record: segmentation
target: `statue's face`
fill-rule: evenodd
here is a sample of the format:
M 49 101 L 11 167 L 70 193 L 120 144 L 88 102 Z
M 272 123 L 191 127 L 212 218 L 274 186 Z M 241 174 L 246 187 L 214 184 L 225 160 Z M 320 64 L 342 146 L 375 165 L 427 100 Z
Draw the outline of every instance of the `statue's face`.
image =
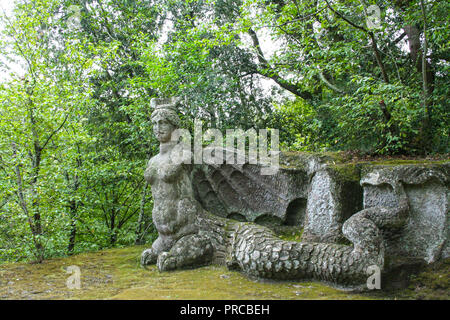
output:
M 159 142 L 162 143 L 168 142 L 170 141 L 172 132 L 175 130 L 175 126 L 168 121 L 168 120 L 161 118 L 153 122 L 153 129 L 156 136 Z

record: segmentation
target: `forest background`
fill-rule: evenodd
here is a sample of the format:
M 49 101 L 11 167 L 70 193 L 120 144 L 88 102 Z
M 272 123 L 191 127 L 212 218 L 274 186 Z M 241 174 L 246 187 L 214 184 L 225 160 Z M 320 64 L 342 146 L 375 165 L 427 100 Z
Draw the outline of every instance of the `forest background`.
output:
M 0 76 L 0 262 L 26 260 L 39 262 L 49 258 L 110 247 L 147 243 L 155 239 L 156 231 L 151 221 L 152 200 L 150 186 L 143 180 L 143 171 L 149 158 L 158 153 L 158 145 L 150 126 L 150 98 L 177 96 L 182 98 L 180 114 L 185 127 L 192 129 L 194 119 L 201 119 L 205 128 L 232 128 L 279 129 L 281 150 L 314 151 L 346 151 L 366 155 L 391 155 L 425 156 L 448 153 L 449 121 L 449 2 L 420 0 L 371 1 L 367 0 L 275 0 L 78 0 L 18 0 L 0 13 Z M 367 12 L 371 5 L 379 8 L 380 16 L 374 25 L 367 23 L 373 12 Z

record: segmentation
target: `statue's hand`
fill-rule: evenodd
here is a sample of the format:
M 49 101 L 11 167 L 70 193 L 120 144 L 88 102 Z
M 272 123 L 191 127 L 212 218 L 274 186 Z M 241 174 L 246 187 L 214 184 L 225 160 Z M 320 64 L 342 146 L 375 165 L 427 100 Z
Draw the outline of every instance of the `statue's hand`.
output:
M 144 250 L 141 256 L 141 265 L 144 266 L 154 264 L 156 263 L 158 256 L 154 253 L 152 249 L 146 249 L 148 250 Z
M 160 272 L 167 271 L 175 270 L 176 268 L 176 258 L 173 256 L 168 252 L 162 252 L 158 257 L 157 261 L 157 265 L 158 269 Z

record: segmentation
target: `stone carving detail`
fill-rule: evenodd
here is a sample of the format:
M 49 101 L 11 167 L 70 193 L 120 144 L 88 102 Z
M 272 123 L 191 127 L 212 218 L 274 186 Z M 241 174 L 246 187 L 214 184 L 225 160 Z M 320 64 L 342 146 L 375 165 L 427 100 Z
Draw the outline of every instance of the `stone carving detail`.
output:
M 260 168 L 256 165 L 246 164 L 242 165 L 232 164 L 224 164 L 220 165 L 199 165 L 194 168 L 192 176 L 195 196 L 206 210 L 219 216 L 231 218 L 235 217 L 239 214 L 242 220 L 254 222 L 261 221 L 277 224 L 290 223 L 286 214 L 291 203 L 299 198 L 306 198 L 307 175 L 302 172 L 287 172 L 281 169 L 275 175 L 260 175 Z M 291 222 L 297 225 L 303 224 L 300 217 L 297 222 Z
M 171 99 L 152 100 L 155 109 L 151 117 L 154 127 L 155 134 L 160 143 L 160 153 L 150 159 L 144 174 L 145 179 L 152 187 L 152 192 L 154 203 L 152 214 L 153 221 L 159 234 L 159 236 L 150 249 L 144 251 L 141 258 L 142 265 L 156 263 L 161 271 L 203 264 L 211 261 L 213 250 L 209 239 L 199 233 L 198 213 L 202 211 L 201 206 L 194 198 L 189 172 L 185 165 L 179 157 L 184 154 L 181 145 L 171 139 L 172 132 L 179 126 L 179 119 Z M 160 102 L 159 106 L 156 102 Z
M 275 279 L 318 279 L 350 287 L 365 286 L 368 276 L 368 268 L 374 265 L 383 271 L 386 245 L 385 236 L 403 231 L 409 220 L 410 208 L 408 197 L 409 189 L 405 190 L 404 183 L 411 183 L 406 176 L 395 175 L 389 179 L 380 174 L 368 173 L 362 184 L 367 195 L 365 209 L 352 215 L 344 221 L 342 213 L 336 213 L 339 230 L 333 230 L 333 235 L 338 233 L 350 241 L 352 245 L 334 243 L 285 241 L 278 238 L 270 228 L 252 222 L 269 216 L 285 223 L 303 223 L 303 219 L 307 219 L 311 225 L 317 219 L 326 219 L 315 215 L 315 210 L 332 205 L 332 201 L 341 199 L 330 193 L 316 200 L 308 196 L 315 191 L 309 187 L 309 180 L 314 179 L 314 173 L 323 169 L 317 164 L 304 170 L 286 172 L 281 170 L 274 176 L 261 177 L 251 165 L 205 165 L 195 166 L 182 163 L 179 154 L 184 154 L 182 145 L 171 139 L 171 134 L 180 125 L 175 107 L 176 101 L 169 99 L 154 99 L 152 118 L 155 134 L 160 142 L 160 153 L 150 160 L 144 174 L 146 180 L 151 184 L 154 203 L 152 217 L 160 237 L 141 256 L 141 265 L 156 264 L 160 271 L 194 267 L 213 263 L 226 265 L 230 268 L 240 270 L 251 276 Z M 389 201 L 370 202 L 372 191 L 366 187 L 379 185 L 388 186 L 392 192 L 388 196 Z M 326 193 L 326 186 L 316 182 L 316 187 Z M 297 212 L 294 219 L 288 212 Z M 305 205 L 315 201 L 308 210 Z M 247 189 L 256 190 L 253 196 Z M 244 221 L 238 221 L 227 217 L 237 218 Z M 316 180 L 322 177 L 317 173 Z M 328 203 L 326 198 L 332 195 Z M 334 182 L 326 180 L 329 185 Z
M 361 182 L 364 188 L 364 208 L 380 206 L 391 208 L 402 206 L 391 186 L 393 181 L 401 181 L 404 186 L 405 192 L 409 201 L 410 213 L 404 227 L 391 234 L 385 234 L 386 253 L 395 256 L 407 256 L 425 260 L 430 263 L 449 256 L 448 241 L 449 226 L 448 217 L 448 166 L 422 166 L 403 165 L 401 166 L 389 167 L 377 166 L 364 170 Z

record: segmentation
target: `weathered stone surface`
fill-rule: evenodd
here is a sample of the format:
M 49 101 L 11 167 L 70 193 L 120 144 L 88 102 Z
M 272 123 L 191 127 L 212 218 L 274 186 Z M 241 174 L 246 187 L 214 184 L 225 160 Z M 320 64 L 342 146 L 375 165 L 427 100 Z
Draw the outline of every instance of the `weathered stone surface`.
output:
M 377 166 L 365 168 L 361 182 L 364 187 L 364 207 L 368 208 L 378 206 L 394 208 L 399 206 L 394 191 L 387 182 L 397 180 L 403 183 L 409 204 L 409 218 L 404 227 L 392 234 L 385 234 L 386 249 L 388 255 L 399 256 L 424 259 L 428 264 L 448 256 L 449 221 L 448 214 L 448 171 L 449 165 L 432 166 L 410 165 L 392 165 L 390 166 Z
M 313 175 L 307 199 L 306 218 L 306 222 L 302 240 L 318 242 L 337 242 L 342 236 L 341 230 L 343 221 L 342 217 L 343 215 L 341 208 L 340 197 L 342 186 L 327 170 L 320 170 Z
M 307 186 L 308 186 L 306 172 L 302 170 L 288 170 L 282 169 L 273 175 L 260 175 L 260 166 L 247 164 L 241 165 L 223 164 L 219 166 L 203 165 L 196 165 L 192 173 L 193 187 L 196 198 L 206 210 L 219 216 L 241 221 L 249 221 L 269 226 L 286 224 L 302 227 L 306 208 Z
M 309 241 L 336 242 L 342 239 L 341 227 L 344 221 L 362 208 L 362 189 L 359 185 L 359 176 L 357 170 L 352 167 L 343 169 L 333 165 L 337 159 L 333 157 L 316 154 L 292 153 L 281 153 L 280 158 L 281 166 L 279 171 L 274 175 L 261 176 L 259 165 L 239 165 L 223 164 L 219 166 L 199 165 L 194 168 L 192 177 L 195 197 L 206 210 L 217 215 L 240 221 L 249 221 L 274 228 L 279 225 L 294 226 L 300 229 L 305 227 L 304 239 Z
M 169 99 L 151 101 L 155 108 L 152 117 L 155 133 L 160 143 L 160 153 L 150 160 L 144 174 L 145 178 L 152 186 L 152 193 L 154 201 L 152 216 L 154 224 L 159 234 L 158 239 L 152 244 L 152 248 L 144 251 L 141 257 L 141 265 L 157 263 L 159 270 L 164 271 L 210 263 L 214 255 L 211 238 L 200 232 L 198 220 L 198 214 L 202 209 L 199 203 L 194 199 L 191 185 L 190 172 L 179 157 L 184 154 L 181 145 L 171 140 L 172 132 L 179 126 L 179 119 L 174 107 L 174 101 Z

